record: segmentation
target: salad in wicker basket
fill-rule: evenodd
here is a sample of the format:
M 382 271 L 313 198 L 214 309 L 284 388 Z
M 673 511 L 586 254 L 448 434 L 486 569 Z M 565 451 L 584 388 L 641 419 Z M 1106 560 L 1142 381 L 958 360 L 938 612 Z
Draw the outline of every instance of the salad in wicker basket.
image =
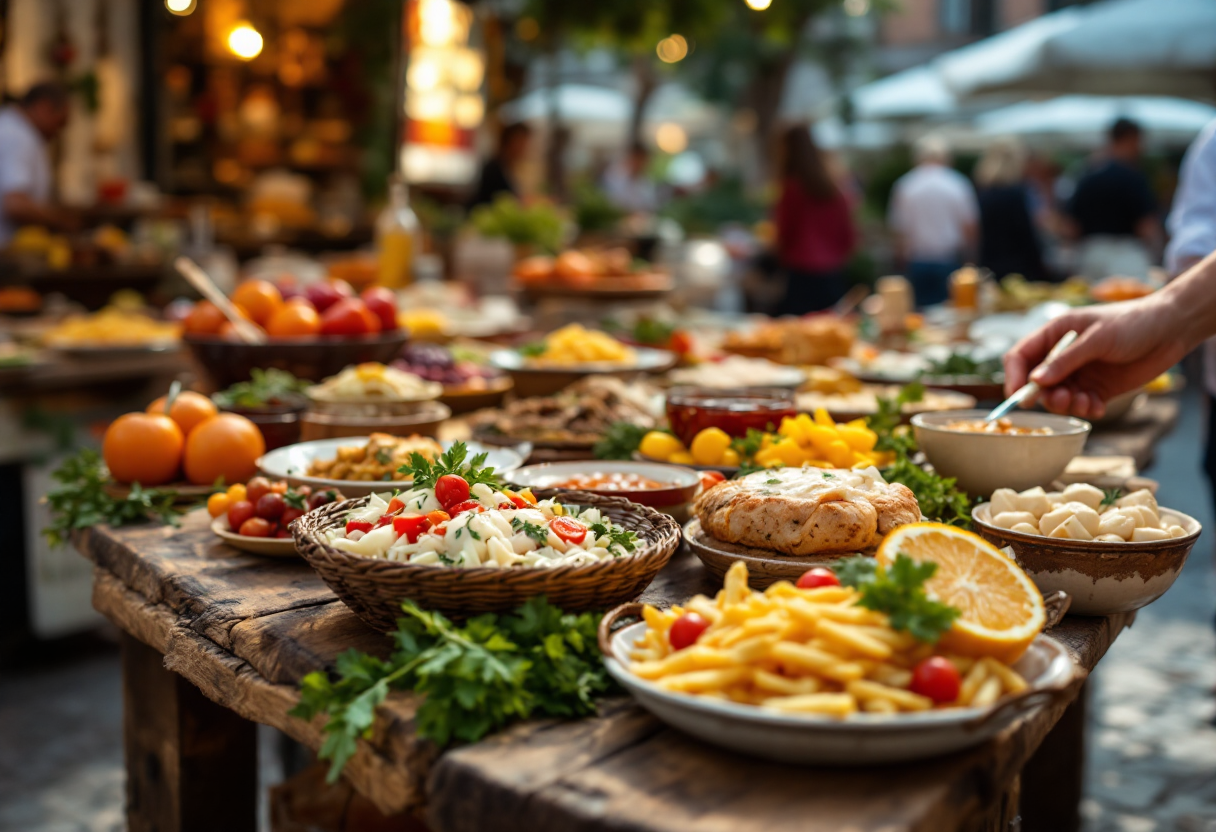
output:
M 387 631 L 393 627 L 404 599 L 457 616 L 510 609 L 539 594 L 569 610 L 603 609 L 636 597 L 653 579 L 679 544 L 679 527 L 667 516 L 620 498 L 573 491 L 536 494 L 527 489 L 514 491 L 501 482 L 482 454 L 469 459 L 465 445 L 458 443 L 433 462 L 415 454 L 406 465 L 414 485 L 408 492 L 370 496 L 333 505 L 308 515 L 292 526 L 298 549 L 346 604 L 371 625 Z

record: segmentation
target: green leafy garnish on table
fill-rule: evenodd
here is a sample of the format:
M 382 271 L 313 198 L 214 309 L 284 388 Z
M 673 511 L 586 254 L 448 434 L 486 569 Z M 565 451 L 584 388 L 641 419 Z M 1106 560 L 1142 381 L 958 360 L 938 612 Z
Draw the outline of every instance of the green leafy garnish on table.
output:
M 607 536 L 611 540 L 608 548 L 610 553 L 614 547 L 619 547 L 626 554 L 632 553 L 637 547 L 638 538 L 634 532 L 606 521 L 590 524 L 589 530 L 597 536 Z
M 481 615 L 459 628 L 440 613 L 424 611 L 408 600 L 401 605 L 405 615 L 392 635 L 397 649 L 387 661 L 351 649 L 338 657 L 336 679 L 321 671 L 310 673 L 301 681 L 300 701 L 290 714 L 308 720 L 326 713 L 326 739 L 318 756 L 331 761 L 329 780 L 332 784 L 355 751 L 358 737 L 370 737 L 376 707 L 384 701 L 389 691 L 412 689 L 426 697 L 415 714 L 418 734 L 444 748 L 453 741 L 473 742 L 508 723 L 534 716 L 567 717 L 592 715 L 596 712 L 595 699 L 614 687 L 602 664 L 596 644 L 597 614 L 568 615 L 542 598 L 533 598 L 509 615 Z
M 880 565 L 875 559 L 859 555 L 834 563 L 832 568 L 842 585 L 857 589 L 861 593 L 856 605 L 888 615 L 892 627 L 909 633 L 922 642 L 936 643 L 962 613 L 956 608 L 931 598 L 923 586 L 937 571 L 938 565 L 931 561 L 919 562 L 900 552 L 889 568 Z
M 925 376 L 978 376 L 990 382 L 995 380 L 999 374 L 1003 373 L 1003 364 L 1001 358 L 995 357 L 977 361 L 974 357 L 966 353 L 956 352 L 943 359 L 937 360 L 930 360 L 927 367 L 920 375 Z
M 250 380 L 237 383 L 226 389 L 215 394 L 212 398 L 218 406 L 227 408 L 231 407 L 258 408 L 288 400 L 297 396 L 311 386 L 312 382 L 298 378 L 286 371 L 274 368 L 262 369 L 255 368 L 250 371 Z
M 956 487 L 956 479 L 938 475 L 913 462 L 906 454 L 897 453 L 896 461 L 880 470 L 887 482 L 903 484 L 912 490 L 917 499 L 922 514 L 932 520 L 963 528 L 971 528 L 970 506 L 971 502 L 967 494 Z
M 409 476 L 413 481 L 413 488 L 434 488 L 440 477 L 451 474 L 464 478 L 471 486 L 482 483 L 496 489 L 502 487 L 494 468 L 484 466 L 489 454 L 485 452 L 480 453 L 469 459 L 467 446 L 458 440 L 432 463 L 418 452 L 411 453 L 408 462 L 399 468 L 398 472 Z
M 915 441 L 910 431 L 902 422 L 902 413 L 904 405 L 921 401 L 924 396 L 924 387 L 918 381 L 902 386 L 895 397 L 877 397 L 877 411 L 866 419 L 867 426 L 877 434 L 876 451 L 915 452 Z
M 620 421 L 612 423 L 605 433 L 593 446 L 593 454 L 597 459 L 616 460 L 631 460 L 638 449 L 644 436 L 654 429 L 640 426 L 624 421 Z
M 547 349 L 547 344 L 543 341 L 537 341 L 521 345 L 517 348 L 517 352 L 524 357 L 537 357 L 543 355 Z
M 731 440 L 730 446 L 739 456 L 741 461 L 751 461 L 754 457 L 763 447 L 763 442 L 769 434 L 754 428 L 748 428 L 744 437 L 736 437 Z
M 42 531 L 52 546 L 63 545 L 74 531 L 100 524 L 116 526 L 153 519 L 176 526 L 180 512 L 174 505 L 177 493 L 169 489 L 145 488 L 134 482 L 125 497 L 113 497 L 106 489 L 112 482 L 100 455 L 93 449 L 84 449 L 65 459 L 51 475 L 58 484 L 49 491 L 45 498 L 51 512 L 51 524 Z

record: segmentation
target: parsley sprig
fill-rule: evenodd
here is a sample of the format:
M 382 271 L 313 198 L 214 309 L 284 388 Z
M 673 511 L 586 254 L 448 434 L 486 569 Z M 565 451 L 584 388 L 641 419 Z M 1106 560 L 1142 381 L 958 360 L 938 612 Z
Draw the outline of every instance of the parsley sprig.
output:
M 614 547 L 619 547 L 626 554 L 632 553 L 637 547 L 638 538 L 634 532 L 606 521 L 600 521 L 589 525 L 590 531 L 598 537 L 607 536 L 610 541 L 608 549 L 611 553 Z
M 630 460 L 638 449 L 643 439 L 652 429 L 623 421 L 619 421 L 611 424 L 593 447 L 593 455 L 598 459 Z
M 879 451 L 890 451 L 912 453 L 916 450 L 915 440 L 907 427 L 902 425 L 902 413 L 904 405 L 922 400 L 924 395 L 924 386 L 918 382 L 913 382 L 902 387 L 895 397 L 877 397 L 877 412 L 866 418 L 867 426 L 876 433 L 878 437 L 875 449 Z
M 46 499 L 51 515 L 51 524 L 42 531 L 52 546 L 59 546 L 66 542 L 73 531 L 101 524 L 116 526 L 152 519 L 177 526 L 180 512 L 175 506 L 176 493 L 172 490 L 141 487 L 138 483 L 134 483 L 125 497 L 113 497 L 106 488 L 112 482 L 100 455 L 93 449 L 83 449 L 67 459 L 50 475 L 58 484 L 48 492 Z
M 318 755 L 331 761 L 329 781 L 334 782 L 356 749 L 358 738 L 371 735 L 375 711 L 391 690 L 412 689 L 426 696 L 416 714 L 417 733 L 443 747 L 455 740 L 473 742 L 508 723 L 534 715 L 568 717 L 595 714 L 595 699 L 613 688 L 596 648 L 597 613 L 567 614 L 540 597 L 531 599 L 509 615 L 481 615 L 459 628 L 440 613 L 424 611 L 408 600 L 401 605 L 405 614 L 392 634 L 397 649 L 387 661 L 351 649 L 337 657 L 335 679 L 320 670 L 306 675 L 301 683 L 301 698 L 291 715 L 309 720 L 322 713 L 328 716 L 325 731 L 328 735 Z
M 930 597 L 923 586 L 937 571 L 938 564 L 931 561 L 919 562 L 900 552 L 888 570 L 874 559 L 859 555 L 837 562 L 832 567 L 842 584 L 860 590 L 859 606 L 887 614 L 894 629 L 907 631 L 921 642 L 936 643 L 961 614 L 960 610 Z
M 488 454 L 483 452 L 469 459 L 467 446 L 462 442 L 457 441 L 432 463 L 417 451 L 410 454 L 409 462 L 399 468 L 399 473 L 412 477 L 414 488 L 434 488 L 440 477 L 451 474 L 461 476 L 472 486 L 480 482 L 496 489 L 502 487 L 493 467 L 484 467 Z
M 512 529 L 516 532 L 522 532 L 542 547 L 547 545 L 548 537 L 548 528 L 539 524 L 530 523 L 517 516 L 512 519 L 511 524 Z
M 1100 510 L 1108 506 L 1115 505 L 1122 495 L 1122 489 L 1117 488 L 1104 489 L 1103 494 L 1103 499 L 1100 504 L 1099 509 Z

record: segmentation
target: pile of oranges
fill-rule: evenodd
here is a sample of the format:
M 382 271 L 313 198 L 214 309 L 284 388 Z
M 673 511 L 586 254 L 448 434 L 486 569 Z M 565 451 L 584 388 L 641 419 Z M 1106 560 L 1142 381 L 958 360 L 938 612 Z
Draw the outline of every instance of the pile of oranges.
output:
M 161 397 L 150 404 L 145 411 L 125 414 L 110 424 L 103 439 L 103 457 L 113 479 L 121 483 L 137 483 L 148 488 L 180 480 L 182 472 L 188 482 L 198 485 L 211 485 L 221 478 L 227 483 L 244 482 L 256 473 L 256 461 L 266 451 L 263 436 L 254 423 L 238 414 L 220 413 L 210 398 L 187 390 L 179 395 L 166 413 L 166 397 Z

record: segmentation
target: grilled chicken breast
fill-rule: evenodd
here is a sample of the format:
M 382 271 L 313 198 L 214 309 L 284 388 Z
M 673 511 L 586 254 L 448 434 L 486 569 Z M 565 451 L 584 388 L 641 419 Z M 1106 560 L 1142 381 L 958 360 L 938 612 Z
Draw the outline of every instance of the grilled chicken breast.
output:
M 813 468 L 788 468 L 757 472 L 737 480 L 726 481 L 702 493 L 693 508 L 705 532 L 719 540 L 796 555 L 857 551 L 875 546 L 884 535 L 896 526 L 920 521 L 920 510 L 913 492 L 902 484 L 888 484 L 875 468 L 860 470 L 829 470 Z

